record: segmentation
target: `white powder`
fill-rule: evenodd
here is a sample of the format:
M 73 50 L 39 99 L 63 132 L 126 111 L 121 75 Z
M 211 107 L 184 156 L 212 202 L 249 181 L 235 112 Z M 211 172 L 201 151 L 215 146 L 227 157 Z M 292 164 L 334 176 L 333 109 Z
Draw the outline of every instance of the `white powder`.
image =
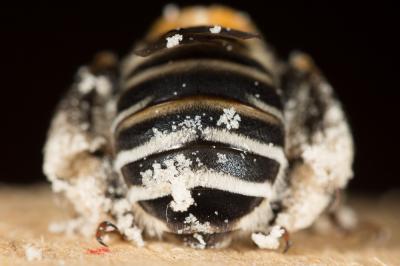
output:
M 171 37 L 168 37 L 166 38 L 167 42 L 166 46 L 167 48 L 171 48 L 176 46 L 180 44 L 179 43 L 183 40 L 183 36 L 179 34 L 176 34 Z
M 350 162 L 353 155 L 351 138 L 345 137 L 350 134 L 342 112 L 339 105 L 336 104 L 331 106 L 325 115 L 324 120 L 326 127 L 324 132 L 319 132 L 313 136 L 313 145 L 304 144 L 303 149 L 304 151 L 302 155 L 305 161 L 311 166 L 318 181 L 324 183 L 332 182 L 334 180 L 342 185 L 344 185 L 348 178 L 352 176 L 353 174 Z
M 26 259 L 29 261 L 38 260 L 42 260 L 42 250 L 39 248 L 33 246 L 29 244 L 24 246 L 25 254 Z
M 139 247 L 144 246 L 144 242 L 142 236 L 142 230 L 136 226 L 134 222 L 134 218 L 132 214 L 127 212 L 131 210 L 131 205 L 128 200 L 124 199 L 120 199 L 122 200 L 117 201 L 113 207 L 112 212 L 116 217 L 117 223 L 116 225 L 121 234 L 124 235 L 127 240 L 135 243 Z
M 191 212 L 185 219 L 184 224 L 188 225 L 183 229 L 186 231 L 192 231 L 208 233 L 211 231 L 211 227 L 209 222 L 201 223 L 198 220 Z
M 127 212 L 130 211 L 132 206 L 131 205 L 127 199 L 121 199 L 113 202 L 114 203 L 112 208 L 112 212 L 116 214 L 122 214 Z
M 164 135 L 164 132 L 159 131 L 157 128 L 152 128 L 154 138 L 155 137 L 160 137 Z
M 95 76 L 90 73 L 87 68 L 82 68 L 78 73 L 81 80 L 80 81 L 78 84 L 78 89 L 82 94 L 86 94 L 90 92 L 91 90 L 95 88 L 96 83 L 96 79 Z
M 144 246 L 144 242 L 142 236 L 142 230 L 135 226 L 131 226 L 130 228 L 125 229 L 124 234 L 124 235 L 128 241 L 131 241 L 135 243 L 138 247 L 142 247 Z
M 98 76 L 96 80 L 96 88 L 97 92 L 101 95 L 109 95 L 111 91 L 112 85 L 110 81 L 107 77 L 103 76 Z
M 290 213 L 291 214 L 283 212 L 278 215 L 276 223 L 282 226 L 291 231 L 294 231 L 309 227 L 325 208 L 330 201 L 330 196 L 325 193 L 318 191 L 315 187 L 309 186 L 300 180 L 294 180 L 294 183 L 291 189 L 295 189 L 294 194 L 292 192 L 290 202 L 285 202 L 285 204 L 291 206 Z
M 209 29 L 211 33 L 216 34 L 220 33 L 222 28 L 220 27 L 222 26 L 216 25 L 215 26 Z
M 196 115 L 193 120 L 190 116 L 187 116 L 185 120 L 177 125 L 180 126 L 184 129 L 191 130 L 195 132 L 196 128 L 198 130 L 202 130 L 202 124 L 201 117 L 202 116 Z
M 78 75 L 80 79 L 79 83 L 77 85 L 79 91 L 83 94 L 88 94 L 94 89 L 101 95 L 109 95 L 111 91 L 112 85 L 109 79 L 105 76 L 96 76 L 91 73 L 88 69 L 87 67 L 83 67 L 78 71 Z
M 204 165 L 198 157 L 196 158 L 197 166 L 200 167 Z
M 279 248 L 280 241 L 279 243 L 279 241 L 282 236 L 284 233 L 284 229 L 283 229 L 279 226 L 273 226 L 269 234 L 267 235 L 266 235 L 262 233 L 252 233 L 251 237 L 255 244 L 260 248 L 271 249 L 275 249 Z
M 236 112 L 234 108 L 233 107 L 228 109 L 227 108 L 223 109 L 223 112 L 225 113 L 222 114 L 217 122 L 217 126 L 222 126 L 220 125 L 225 124 L 226 129 L 230 130 L 231 129 L 238 129 L 240 124 L 241 118 Z
M 187 189 L 183 181 L 181 180 L 173 180 L 171 183 L 171 196 L 173 197 L 173 201 L 171 201 L 170 205 L 173 211 L 178 212 L 182 212 L 187 211 L 188 208 L 194 203 L 194 199 L 192 198 L 190 190 Z
M 101 215 L 106 212 L 111 208 L 111 201 L 104 196 L 104 181 L 102 176 L 94 174 L 94 176 L 88 177 L 82 176 L 76 180 L 75 184 L 70 184 L 64 181 L 57 179 L 52 180 L 52 187 L 54 192 L 64 192 L 65 196 L 74 204 L 74 208 L 80 215 L 79 217 L 59 224 L 54 223 L 50 225 L 48 229 L 53 232 L 59 232 L 63 231 L 67 234 L 72 234 L 78 232 L 85 236 L 89 236 L 93 234 L 102 218 Z M 102 173 L 102 168 L 98 170 Z
M 165 167 L 158 163 L 154 163 L 152 166 L 153 169 L 148 169 L 145 171 L 140 173 L 142 177 L 142 181 L 145 186 L 150 187 L 154 185 L 161 184 L 163 183 L 170 186 L 171 190 L 171 195 L 173 199 L 170 204 L 173 211 L 180 212 L 186 211 L 194 202 L 190 191 L 187 187 L 185 180 L 182 175 L 188 176 L 186 175 L 192 174 L 190 167 L 192 165 L 192 161 L 186 158 L 183 154 L 179 154 L 172 159 L 166 160 L 163 163 Z
M 225 154 L 217 153 L 217 157 L 218 157 L 217 163 L 221 163 L 222 164 L 226 163 L 228 160 Z
M 206 243 L 203 238 L 203 236 L 197 233 L 195 233 L 194 235 L 193 233 L 193 237 L 199 242 L 195 244 L 193 243 L 192 243 L 191 247 L 200 249 L 204 249 L 206 247 Z

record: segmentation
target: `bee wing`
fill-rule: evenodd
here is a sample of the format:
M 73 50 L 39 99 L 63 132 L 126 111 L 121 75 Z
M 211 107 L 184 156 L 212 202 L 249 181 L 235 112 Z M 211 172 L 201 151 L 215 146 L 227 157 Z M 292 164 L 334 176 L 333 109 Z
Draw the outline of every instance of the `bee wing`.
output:
M 287 148 L 286 152 L 291 165 L 292 166 L 288 174 L 290 185 L 290 195 L 282 202 L 286 210 L 278 216 L 277 223 L 285 227 L 290 231 L 298 230 L 310 226 L 313 222 L 329 204 L 335 191 L 344 188 L 352 176 L 353 148 L 353 141 L 348 123 L 340 103 L 335 96 L 333 90 L 317 68 L 310 57 L 301 53 L 295 53 L 291 56 L 289 65 L 283 74 L 281 82 L 285 106 L 285 118 L 287 122 Z

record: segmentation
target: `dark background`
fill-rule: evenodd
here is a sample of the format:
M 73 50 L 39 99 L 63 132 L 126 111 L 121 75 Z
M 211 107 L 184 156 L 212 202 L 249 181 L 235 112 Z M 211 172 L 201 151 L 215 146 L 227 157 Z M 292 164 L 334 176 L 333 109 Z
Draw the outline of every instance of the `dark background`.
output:
M 395 40 L 400 33 L 393 4 L 382 2 L 371 4 L 343 4 L 325 1 L 303 3 L 268 1 L 218 1 L 248 12 L 253 18 L 267 39 L 276 49 L 282 58 L 286 58 L 290 50 L 297 49 L 310 53 L 334 87 L 345 106 L 353 129 L 357 150 L 355 166 L 355 177 L 350 186 L 352 190 L 375 191 L 382 192 L 394 187 L 400 188 L 399 161 L 399 97 L 400 93 L 399 82 L 398 51 L 400 47 Z M 97 8 L 96 4 L 85 7 L 81 5 L 68 8 L 52 8 L 40 3 L 31 8 L 3 8 L 0 12 L 1 37 L 0 41 L 1 131 L 1 149 L 0 182 L 21 183 L 30 183 L 46 180 L 41 171 L 42 157 L 41 152 L 49 122 L 56 104 L 72 79 L 74 73 L 78 67 L 90 60 L 93 54 L 104 49 L 113 50 L 122 55 L 128 51 L 134 42 L 142 36 L 152 21 L 161 13 L 165 1 L 135 1 L 136 7 L 120 5 Z M 174 1 L 180 5 L 197 3 L 193 1 Z

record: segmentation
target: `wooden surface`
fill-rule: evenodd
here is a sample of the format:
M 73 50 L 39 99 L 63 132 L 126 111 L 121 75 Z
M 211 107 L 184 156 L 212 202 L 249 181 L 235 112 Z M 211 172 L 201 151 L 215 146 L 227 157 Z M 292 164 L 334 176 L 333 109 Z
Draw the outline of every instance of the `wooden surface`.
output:
M 350 234 L 341 233 L 336 230 L 332 232 L 323 234 L 310 230 L 292 235 L 294 245 L 287 254 L 259 249 L 247 242 L 238 243 L 227 249 L 215 250 L 194 250 L 178 244 L 155 241 L 147 241 L 145 248 L 137 248 L 122 241 L 113 241 L 109 251 L 101 250 L 95 240 L 74 236 L 57 235 L 49 232 L 48 227 L 49 223 L 59 221 L 69 216 L 62 208 L 56 206 L 54 198 L 47 186 L 40 186 L 21 188 L 16 188 L 0 186 L 0 265 L 119 265 L 277 265 L 400 265 L 400 200 L 399 193 L 391 193 L 378 197 L 356 197 L 349 201 L 359 215 L 361 222 L 360 228 Z M 28 262 L 25 252 L 26 245 L 30 245 L 42 251 L 42 259 Z

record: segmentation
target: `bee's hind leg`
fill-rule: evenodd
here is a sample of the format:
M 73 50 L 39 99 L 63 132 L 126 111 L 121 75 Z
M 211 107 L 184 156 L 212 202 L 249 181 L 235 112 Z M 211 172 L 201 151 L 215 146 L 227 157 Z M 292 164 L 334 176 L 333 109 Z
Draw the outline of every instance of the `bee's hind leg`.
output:
M 106 221 L 104 221 L 100 223 L 96 231 L 96 240 L 102 245 L 107 247 L 108 246 L 104 241 L 103 237 L 108 234 L 111 233 L 116 233 L 114 232 L 120 233 L 118 228 L 113 223 Z

